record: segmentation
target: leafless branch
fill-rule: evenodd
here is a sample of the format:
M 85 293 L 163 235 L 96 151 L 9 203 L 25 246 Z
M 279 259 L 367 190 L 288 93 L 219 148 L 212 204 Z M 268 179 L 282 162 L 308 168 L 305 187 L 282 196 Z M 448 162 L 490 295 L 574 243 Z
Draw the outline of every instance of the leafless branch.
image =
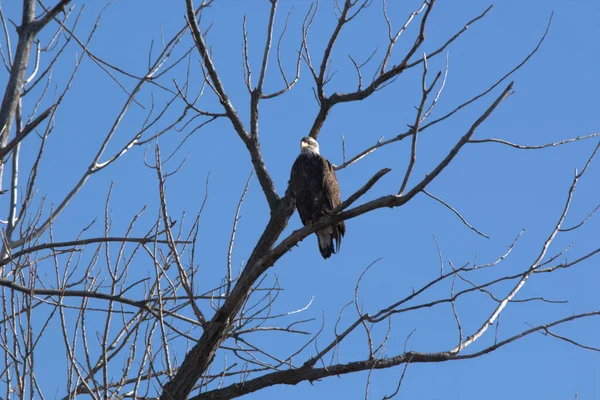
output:
M 580 227 L 592 217 L 599 208 L 600 210 L 600 205 L 599 205 L 589 214 L 588 215 L 588 216 L 578 224 L 573 226 L 574 227 L 566 228 L 562 228 L 558 231 L 561 232 L 569 232 L 577 229 Z
M 497 318 L 506 306 L 516 295 L 525 284 L 529 277 L 534 273 L 545 256 L 550 245 L 558 233 L 567 214 L 574 191 L 578 181 L 583 175 L 594 158 L 600 146 L 600 142 L 594 150 L 584 167 L 580 173 L 576 173 L 568 193 L 568 196 L 563 210 L 554 228 L 546 240 L 537 258 L 528 270 L 510 292 L 494 310 L 490 316 L 477 331 L 471 335 L 457 347 L 450 352 L 457 353 L 471 344 L 484 334 L 489 327 Z
M 167 208 L 166 198 L 164 184 L 164 177 L 162 171 L 159 147 L 158 148 L 158 143 L 155 147 L 156 159 L 156 170 L 158 178 L 162 215 L 168 244 L 172 254 L 174 257 L 179 274 L 180 280 L 184 288 L 196 317 L 202 326 L 207 320 L 195 302 L 193 288 L 190 287 L 188 278 L 180 258 L 176 244 L 171 231 L 171 226 Z
M 263 388 L 277 384 L 294 385 L 304 381 L 310 382 L 332 376 L 336 376 L 361 371 L 367 371 L 373 369 L 381 369 L 409 363 L 434 363 L 475 358 L 487 354 L 528 335 L 568 322 L 594 316 L 600 316 L 600 311 L 596 311 L 575 315 L 543 325 L 536 326 L 486 348 L 478 352 L 464 355 L 453 355 L 452 352 L 424 353 L 412 351 L 406 352 L 393 357 L 359 361 L 343 364 L 338 364 L 323 368 L 316 368 L 306 365 L 299 369 L 292 369 L 274 372 L 240 383 L 233 384 L 227 387 L 210 391 L 190 398 L 194 400 L 210 399 L 214 400 L 235 398 L 245 394 L 252 393 Z
M 269 204 L 272 209 L 274 208 L 279 199 L 275 189 L 274 184 L 267 171 L 261 154 L 259 150 L 258 143 L 257 130 L 251 129 L 252 137 L 246 131 L 236 110 L 230 101 L 214 65 L 211 57 L 201 33 L 197 22 L 192 0 L 185 0 L 187 12 L 187 22 L 197 48 L 212 84 L 226 113 L 239 137 L 246 145 L 250 154 L 258 179 Z M 252 98 L 258 103 L 260 90 Z M 266 70 L 266 62 L 264 67 Z
M 471 225 L 466 220 L 458 211 L 448 204 L 441 199 L 431 194 L 427 191 L 423 189 L 423 193 L 442 204 L 452 211 L 455 215 L 459 217 L 460 219 L 467 227 L 475 232 L 481 236 L 486 238 L 489 239 L 489 237 L 478 230 Z
M 232 281 L 233 283 L 231 264 L 231 260 L 235 237 L 237 226 L 240 216 L 241 207 L 249 187 L 249 185 L 253 175 L 253 170 L 249 176 L 241 196 L 239 200 L 235 215 L 229 245 L 227 256 L 227 286 L 226 297 L 230 293 Z
M 517 149 L 526 150 L 536 150 L 551 147 L 561 146 L 562 145 L 575 142 L 592 138 L 600 136 L 600 132 L 593 134 L 572 138 L 556 142 L 549 143 L 538 145 L 523 145 L 510 142 L 505 140 L 489 138 L 490 139 L 474 139 L 469 142 L 471 143 L 496 143 L 501 144 L 512 147 Z

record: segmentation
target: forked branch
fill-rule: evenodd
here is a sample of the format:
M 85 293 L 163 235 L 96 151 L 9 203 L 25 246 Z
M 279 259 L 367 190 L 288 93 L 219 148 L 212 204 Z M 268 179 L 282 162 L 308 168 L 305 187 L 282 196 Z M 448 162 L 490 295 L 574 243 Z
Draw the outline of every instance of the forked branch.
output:
M 253 165 L 259 181 L 271 209 L 274 208 L 279 200 L 274 184 L 266 168 L 260 151 L 257 133 L 257 126 L 255 131 L 251 131 L 252 137 L 248 134 L 236 110 L 230 100 L 221 81 L 211 57 L 197 22 L 193 4 L 193 0 L 185 0 L 187 12 L 187 22 L 197 49 L 201 57 L 211 82 L 227 115 L 239 137 L 245 144 L 250 154 Z M 266 60 L 268 57 L 268 49 L 270 48 L 271 32 L 269 32 L 267 44 L 265 51 L 265 57 L 261 71 L 262 80 L 264 80 L 264 73 L 266 73 Z M 272 12 L 271 22 L 274 17 L 275 12 L 276 2 L 272 2 Z M 253 93 L 252 98 L 258 97 L 256 103 L 260 97 Z

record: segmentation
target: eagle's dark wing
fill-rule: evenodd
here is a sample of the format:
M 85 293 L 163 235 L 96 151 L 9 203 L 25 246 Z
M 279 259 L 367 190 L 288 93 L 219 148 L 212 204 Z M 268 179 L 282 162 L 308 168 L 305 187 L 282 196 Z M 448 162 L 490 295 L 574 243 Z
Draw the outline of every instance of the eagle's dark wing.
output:
M 323 157 L 321 157 L 323 161 L 323 188 L 329 203 L 329 208 L 326 213 L 330 212 L 341 203 L 341 199 L 339 185 L 334 169 L 330 162 Z M 336 248 L 339 249 L 342 237 L 345 233 L 345 225 L 344 220 L 332 226 L 334 227 L 333 237 L 337 244 Z
M 331 211 L 341 203 L 340 193 L 339 186 L 335 172 L 332 165 L 328 160 L 321 156 L 322 163 L 323 165 L 322 169 L 323 173 L 322 182 L 322 188 L 328 202 L 328 211 Z

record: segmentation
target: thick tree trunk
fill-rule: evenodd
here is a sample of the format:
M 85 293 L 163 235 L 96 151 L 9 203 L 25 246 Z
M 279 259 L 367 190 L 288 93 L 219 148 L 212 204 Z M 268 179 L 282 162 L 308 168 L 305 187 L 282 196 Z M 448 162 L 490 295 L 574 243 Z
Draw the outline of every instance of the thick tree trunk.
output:
M 36 34 L 30 23 L 26 22 L 24 17 L 24 24 L 18 28 L 19 36 L 18 42 L 10 74 L 0 109 L 0 148 L 4 148 L 7 144 L 21 94 L 24 86 L 25 76 L 32 47 Z M 2 187 L 3 160 L 0 160 L 0 190 Z
M 269 222 L 258 242 L 243 272 L 223 306 L 219 309 L 210 322 L 206 325 L 203 333 L 198 342 L 186 356 L 175 377 L 165 385 L 160 400 L 183 400 L 187 398 L 198 380 L 211 364 L 220 345 L 227 338 L 227 334 L 232 324 L 252 286 L 270 265 L 262 265 L 257 268 L 256 264 L 274 245 L 286 226 L 295 209 L 294 204 L 290 196 L 286 195 L 277 204 L 271 215 Z

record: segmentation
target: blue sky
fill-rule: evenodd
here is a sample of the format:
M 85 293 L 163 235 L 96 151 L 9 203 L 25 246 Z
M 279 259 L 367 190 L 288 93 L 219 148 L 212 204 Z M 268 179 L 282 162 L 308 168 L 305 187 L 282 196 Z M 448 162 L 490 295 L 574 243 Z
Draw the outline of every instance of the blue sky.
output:
M 304 327 L 315 333 L 324 319 L 324 330 L 316 345 L 324 345 L 333 339 L 333 329 L 342 307 L 354 299 L 355 283 L 367 265 L 380 258 L 361 282 L 360 303 L 366 312 L 374 313 L 438 276 L 440 267 L 434 234 L 443 254 L 445 270 L 474 261 L 489 263 L 503 254 L 522 229 L 526 230 L 508 259 L 472 277 L 479 282 L 525 270 L 536 257 L 562 211 L 575 168 L 581 169 L 597 143 L 597 139 L 537 151 L 518 150 L 496 144 L 469 144 L 427 190 L 458 209 L 468 221 L 491 238 L 487 240 L 471 232 L 448 209 L 422 194 L 400 208 L 378 210 L 349 221 L 340 253 L 325 261 L 320 257 L 314 235 L 304 240 L 268 272 L 284 288 L 273 311 L 288 312 L 312 303 L 300 318 L 316 318 Z M 554 12 L 550 33 L 536 55 L 512 77 L 516 90 L 477 131 L 475 139 L 497 138 L 528 145 L 548 143 L 600 131 L 598 114 L 600 3 L 590 0 L 507 0 L 499 3 L 448 49 L 448 80 L 430 119 L 436 119 L 482 91 L 519 63 L 537 44 Z M 398 398 L 448 399 L 503 398 L 588 399 L 600 397 L 598 354 L 540 334 L 533 334 L 486 356 L 471 360 L 409 366 Z M 176 219 L 186 209 L 188 228 L 205 195 L 205 180 L 210 172 L 208 199 L 200 227 L 197 246 L 202 292 L 218 285 L 224 275 L 231 227 L 238 200 L 251 170 L 250 157 L 228 121 L 219 120 L 194 133 L 164 169 L 173 171 L 185 157 L 185 164 L 167 182 L 168 211 Z M 60 201 L 88 166 L 126 97 L 114 83 L 87 58 L 57 116 L 38 181 L 39 199 L 45 195 L 47 207 Z M 123 232 L 134 214 L 148 205 L 139 233 L 154 223 L 159 207 L 155 172 L 144 166 L 144 147 L 135 147 L 124 157 L 92 178 L 56 223 L 55 239 L 68 240 L 96 217 L 102 217 L 107 190 L 115 182 L 111 200 L 113 232 Z M 349 157 L 374 144 L 381 136 L 392 138 L 414 121 L 414 106 L 419 103 L 421 69 L 417 67 L 365 101 L 335 106 L 319 136 L 321 153 L 336 165 L 342 163 L 341 134 Z M 184 2 L 160 0 L 118 1 L 107 8 L 90 48 L 99 57 L 137 74 L 145 73 L 151 39 L 160 47 L 161 29 L 168 38 L 184 25 Z M 242 76 L 242 19 L 247 14 L 251 64 L 256 85 L 269 8 L 267 1 L 244 2 L 221 0 L 207 11 L 201 23 L 204 30 L 213 22 L 207 41 L 226 90 L 245 123 L 249 120 L 249 99 Z M 539 324 L 600 308 L 597 295 L 598 261 L 593 259 L 568 270 L 531 278 L 516 298 L 541 297 L 569 302 L 558 304 L 535 302 L 511 304 L 503 311 L 498 332 L 500 340 Z M 261 102 L 260 131 L 262 154 L 280 195 L 284 193 L 301 137 L 307 134 L 318 109 L 312 93 L 313 80 L 303 62 L 299 84 L 283 97 Z M 347 54 L 363 61 L 379 45 L 376 57 L 381 57 L 387 34 L 380 3 L 376 1 L 345 28 L 332 54 L 332 70 L 337 72 L 326 88 L 328 93 L 354 91 L 357 77 Z M 457 345 L 458 334 L 450 306 L 444 305 L 393 317 L 391 336 L 384 354 L 391 357 L 402 352 L 407 335 L 414 331 L 406 348 L 424 352 L 444 351 Z M 410 156 L 410 143 L 405 141 L 383 148 L 338 173 L 343 199 L 354 192 L 382 167 L 393 169 L 360 202 L 398 191 Z M 429 173 L 501 91 L 502 87 L 419 137 L 419 154 L 409 188 Z M 466 22 L 485 10 L 489 3 L 472 0 L 453 2 L 439 0 L 432 12 L 421 52 L 435 50 Z M 293 387 L 273 387 L 248 398 L 364 398 L 367 372 Z M 242 208 L 233 255 L 234 267 L 246 261 L 268 218 L 268 207 L 255 177 Z M 309 2 L 280 0 L 275 30 L 278 37 L 289 9 L 294 8 L 282 48 L 283 64 L 288 76 L 293 76 L 301 23 Z M 578 185 L 565 226 L 577 224 L 600 202 L 598 159 Z M 573 260 L 597 247 L 598 215 L 575 232 L 558 235 L 548 254 L 555 254 L 573 242 L 566 259 Z M 466 336 L 475 331 L 492 311 L 496 303 L 480 292 L 455 303 Z M 312 58 L 319 60 L 334 23 L 333 2 L 323 0 L 308 39 Z M 556 332 L 590 345 L 598 345 L 599 321 L 587 320 L 556 328 Z M 120 126 L 107 154 L 114 154 L 138 130 L 146 111 L 133 106 Z M 379 398 L 394 392 L 402 367 L 372 373 L 369 398 Z M 341 345 L 339 362 L 359 361 L 369 356 L 364 331 L 357 331 Z M 276 334 L 252 336 L 252 341 L 283 357 L 304 339 Z M 389 0 L 388 13 L 396 29 L 420 2 Z M 158 139 L 163 152 L 168 155 L 194 127 L 194 122 L 180 132 L 173 130 Z M 62 85 L 73 67 L 76 49 L 73 45 L 54 71 L 55 84 Z M 87 35 L 103 2 L 85 2 L 80 34 Z M 44 371 L 40 378 L 50 393 L 62 393 L 61 372 Z M 277 91 L 283 83 L 272 56 L 264 91 Z M 413 24 L 395 50 L 395 63 L 413 43 L 417 23 Z M 167 99 L 163 92 L 146 87 L 139 96 L 139 102 L 149 107 L 153 94 L 158 105 Z M 30 166 L 35 155 L 37 137 L 24 143 L 23 163 Z M 202 80 L 196 55 L 192 62 L 191 93 L 196 93 Z M 216 98 L 208 92 L 198 103 L 209 111 L 221 112 Z M 492 328 L 466 353 L 484 348 L 495 342 Z M 152 275 L 150 263 L 139 261 L 130 279 Z M 3 8 L 9 17 L 18 22 L 21 12 L 14 1 L 4 1 Z M 446 58 L 442 55 L 429 60 L 430 78 L 445 66 Z M 172 86 L 172 77 L 183 83 L 186 68 L 179 68 L 163 82 Z M 357 313 L 351 306 L 340 321 L 341 326 L 354 322 Z M 43 350 L 41 357 L 62 357 L 61 346 Z M 424 300 L 447 296 L 451 286 L 445 285 Z M 302 226 L 295 213 L 284 235 Z M 375 340 L 383 339 L 387 325 L 374 329 Z M 505 295 L 512 285 L 497 285 L 494 294 Z M 315 353 L 312 346 L 299 356 L 299 364 Z M 178 53 L 181 54 L 192 44 L 187 34 Z M 372 76 L 376 63 L 368 64 L 364 77 Z M 0 204 L 6 210 L 7 199 L 2 198 Z M 84 3 L 73 1 L 77 10 Z M 468 284 L 457 282 L 459 290 Z

